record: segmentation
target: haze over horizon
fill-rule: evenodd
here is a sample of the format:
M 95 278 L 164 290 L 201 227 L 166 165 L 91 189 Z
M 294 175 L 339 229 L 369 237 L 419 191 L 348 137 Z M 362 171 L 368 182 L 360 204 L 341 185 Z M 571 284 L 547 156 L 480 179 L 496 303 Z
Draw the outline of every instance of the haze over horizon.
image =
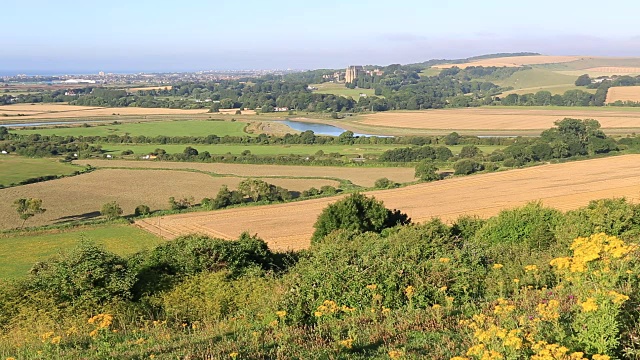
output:
M 414 63 L 436 58 L 460 58 L 491 53 L 527 51 L 553 55 L 640 56 L 640 30 L 630 29 L 640 8 L 640 3 L 629 0 L 616 1 L 616 16 L 605 16 L 584 2 L 540 0 L 535 4 L 492 1 L 480 2 L 461 0 L 451 3 L 439 1 L 400 0 L 390 3 L 379 0 L 351 1 L 326 0 L 302 5 L 298 1 L 280 0 L 273 1 L 247 0 L 234 2 L 195 0 L 188 3 L 143 0 L 135 2 L 116 0 L 103 4 L 65 0 L 53 3 L 46 0 L 34 0 L 27 3 L 14 1 L 3 5 L 6 16 L 0 24 L 0 41 L 3 51 L 0 60 L 0 74 L 35 73 L 146 72 L 194 71 L 204 70 L 341 68 L 350 64 L 367 64 Z

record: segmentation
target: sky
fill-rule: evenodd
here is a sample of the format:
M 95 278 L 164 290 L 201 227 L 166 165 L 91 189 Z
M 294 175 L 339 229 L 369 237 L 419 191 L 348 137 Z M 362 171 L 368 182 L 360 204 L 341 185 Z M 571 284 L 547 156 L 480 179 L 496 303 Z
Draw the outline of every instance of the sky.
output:
M 606 2 L 590 0 L 483 1 L 359 0 L 191 0 L 187 1 L 145 0 L 118 0 L 96 1 L 74 0 L 3 1 L 0 20 L 0 74 L 17 73 L 34 73 L 160 72 L 208 70 L 341 68 L 351 64 L 369 64 L 414 63 L 436 58 L 460 58 L 498 52 L 536 52 L 555 55 L 640 56 L 640 27 L 636 26 L 640 3 L 636 0 L 617 0 Z

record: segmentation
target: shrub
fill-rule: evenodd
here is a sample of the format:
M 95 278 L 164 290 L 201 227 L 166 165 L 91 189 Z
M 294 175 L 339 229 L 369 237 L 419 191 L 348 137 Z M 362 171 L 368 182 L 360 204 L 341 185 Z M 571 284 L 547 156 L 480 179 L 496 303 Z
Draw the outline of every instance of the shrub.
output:
M 462 159 L 455 163 L 454 166 L 455 175 L 468 175 L 480 171 L 484 170 L 484 166 L 482 164 L 470 159 Z
M 376 180 L 374 186 L 379 189 L 388 189 L 398 187 L 396 186 L 400 185 L 392 181 L 387 178 L 381 178 Z
M 114 202 L 110 202 L 103 205 L 100 212 L 102 216 L 109 220 L 113 220 L 119 217 L 123 214 L 123 210 L 122 209 L 117 202 L 113 201 Z
M 145 205 L 138 205 L 134 211 L 134 215 L 137 216 L 142 216 L 147 215 L 151 213 L 149 206 Z
M 87 243 L 81 243 L 78 247 L 49 261 L 36 264 L 30 272 L 30 276 L 25 281 L 29 290 L 35 292 L 44 292 L 54 299 L 58 305 L 71 305 L 77 303 L 101 304 L 119 299 L 123 300 L 130 299 L 132 295 L 131 290 L 135 281 L 135 273 L 129 269 L 125 260 L 94 245 Z
M 477 146 L 473 145 L 465 145 L 461 150 L 459 156 L 461 158 L 473 158 L 481 154 L 480 150 Z
M 369 198 L 359 193 L 356 193 L 328 206 L 323 211 L 318 218 L 314 226 L 315 230 L 312 239 L 312 243 L 317 242 L 325 236 L 335 230 L 341 229 L 358 232 L 366 232 L 368 231 L 379 232 L 386 228 L 410 223 L 410 219 L 406 214 L 402 213 L 398 210 L 390 210 L 384 207 L 383 202 L 375 200 L 375 198 Z

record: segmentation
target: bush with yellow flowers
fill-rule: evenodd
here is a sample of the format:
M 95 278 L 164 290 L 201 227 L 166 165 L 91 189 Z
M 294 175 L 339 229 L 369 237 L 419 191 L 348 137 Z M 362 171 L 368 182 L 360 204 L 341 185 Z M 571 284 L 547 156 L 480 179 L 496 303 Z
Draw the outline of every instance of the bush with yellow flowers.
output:
M 625 329 L 634 326 L 629 321 L 637 299 L 631 297 L 638 291 L 638 253 L 636 245 L 627 243 L 618 238 L 601 233 L 585 238 L 576 238 L 571 246 L 571 256 L 553 259 L 549 264 L 557 277 L 557 284 L 552 288 L 523 286 L 508 299 L 501 298 L 489 304 L 479 313 L 460 322 L 467 330 L 469 345 L 465 354 L 457 359 L 517 359 L 528 358 L 537 360 L 570 359 L 607 359 L 617 355 Z M 538 271 L 537 266 L 526 265 L 525 272 Z M 503 266 L 495 266 L 497 271 Z

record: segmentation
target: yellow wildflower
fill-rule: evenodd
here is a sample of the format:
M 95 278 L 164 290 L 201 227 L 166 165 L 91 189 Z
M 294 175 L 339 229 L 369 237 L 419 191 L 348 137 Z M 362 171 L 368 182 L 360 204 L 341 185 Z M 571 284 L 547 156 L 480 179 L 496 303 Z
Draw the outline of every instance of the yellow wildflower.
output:
M 314 316 L 319 317 L 320 317 L 324 314 L 323 313 L 319 311 L 315 311 L 314 314 Z
M 560 257 L 562 258 L 557 258 L 552 260 L 550 263 L 551 266 L 555 266 L 556 267 L 560 270 L 569 268 L 571 264 L 571 258 L 567 257 Z
M 451 360 L 469 360 L 468 358 L 464 357 L 457 356 L 450 359 Z
M 51 339 L 51 344 L 52 344 L 56 345 L 60 343 L 62 338 L 61 336 L 56 336 Z
M 390 308 L 382 307 L 382 309 L 381 313 L 386 315 L 390 313 Z
M 339 342 L 340 345 L 347 349 L 352 349 L 353 339 L 349 338 L 350 339 L 343 340 Z
M 594 298 L 588 298 L 585 302 L 579 303 L 582 308 L 583 312 L 587 312 L 596 311 L 598 308 L 598 306 Z
M 560 316 L 558 311 L 560 304 L 557 300 L 551 300 L 545 304 L 538 304 L 536 308 L 537 313 L 538 313 L 542 320 L 547 321 L 557 320 Z
M 513 283 L 517 284 L 521 281 L 517 278 L 514 278 L 513 281 Z
M 415 292 L 415 288 L 412 286 L 410 285 L 406 287 L 405 292 L 406 296 L 410 298 L 412 297 Z
M 41 337 L 44 343 L 45 340 L 46 341 L 54 335 L 54 332 L 52 331 L 48 332 L 47 332 L 41 335 Z
M 287 314 L 287 312 L 285 311 L 277 311 L 276 314 L 279 318 L 284 318 Z
M 441 305 L 437 304 L 434 304 L 432 307 L 432 309 L 436 310 L 441 308 Z
M 439 259 L 439 262 L 442 263 L 448 263 L 452 260 L 451 259 L 446 257 L 443 257 Z
M 612 298 L 612 302 L 615 304 L 621 304 L 626 301 L 629 300 L 629 297 L 623 294 L 618 293 L 615 291 L 609 291 L 608 293 Z
M 444 298 L 446 299 L 448 303 L 453 303 L 454 299 L 454 297 L 449 296 Z
M 236 359 L 238 356 L 239 355 L 238 352 L 233 352 L 228 355 L 233 359 Z
M 136 345 L 140 345 L 144 343 L 145 341 L 146 340 L 142 338 L 138 338 L 140 339 L 137 339 L 135 343 Z
M 155 355 L 154 354 L 150 354 L 149 357 L 151 359 L 155 359 Z
M 533 272 L 538 271 L 538 267 L 535 265 L 528 265 L 524 267 L 525 271 L 528 272 Z
M 441 292 L 445 292 L 448 288 L 447 286 L 443 286 L 439 288 L 440 293 Z
M 9 357 L 7 358 L 5 359 L 7 360 L 17 360 L 13 357 Z
M 389 357 L 392 359 L 396 359 L 400 358 L 404 355 L 402 351 L 396 350 L 392 350 L 388 352 Z
M 90 337 L 94 337 L 97 336 L 98 332 L 97 330 L 94 330 L 89 333 Z
M 274 320 L 268 324 L 270 325 L 268 326 L 274 327 L 278 326 L 278 320 Z
M 593 355 L 592 360 L 608 360 L 612 359 L 607 355 L 604 355 L 596 354 L 597 355 Z
M 493 269 L 497 269 L 495 270 L 501 269 L 505 266 L 504 265 L 499 263 L 497 263 L 493 265 Z
M 366 288 L 370 290 L 375 290 L 377 289 L 377 285 L 375 284 L 369 284 L 371 285 L 367 285 Z
M 575 352 L 571 354 L 570 357 L 571 360 L 583 360 L 584 358 L 584 353 L 582 352 Z
M 466 354 L 466 355 L 471 356 L 480 356 L 483 352 L 484 354 L 485 345 L 483 344 L 478 344 L 469 348 Z

